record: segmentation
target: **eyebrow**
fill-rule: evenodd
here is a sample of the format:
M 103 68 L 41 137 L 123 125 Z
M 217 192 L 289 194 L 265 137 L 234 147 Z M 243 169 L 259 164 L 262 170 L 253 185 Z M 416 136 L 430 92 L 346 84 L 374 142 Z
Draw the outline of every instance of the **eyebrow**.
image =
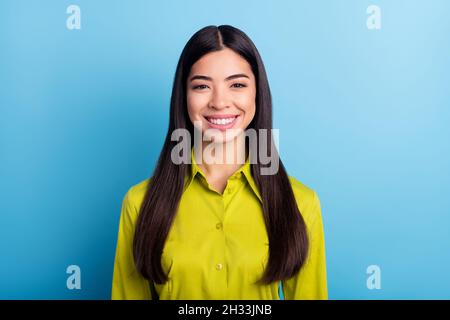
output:
M 191 83 L 194 80 L 198 79 L 203 80 L 212 81 L 212 78 L 208 76 L 200 75 L 196 75 L 190 78 Z M 231 75 L 226 78 L 225 77 L 225 81 L 233 80 L 234 79 L 244 77 L 249 79 L 249 77 L 245 74 L 233 74 L 235 75 Z

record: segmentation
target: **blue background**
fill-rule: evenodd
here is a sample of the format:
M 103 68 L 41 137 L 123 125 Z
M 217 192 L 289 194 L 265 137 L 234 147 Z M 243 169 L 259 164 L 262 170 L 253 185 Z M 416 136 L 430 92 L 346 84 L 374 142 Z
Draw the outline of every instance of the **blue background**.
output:
M 420 1 L 355 0 L 349 1 L 167 1 L 36 1 L 2 0 L 0 7 L 0 299 L 109 299 L 121 201 L 129 187 L 145 179 L 151 174 L 166 132 L 171 87 L 177 61 L 183 47 L 193 33 L 206 25 L 232 24 L 251 36 L 262 56 L 268 73 L 274 101 L 274 128 L 280 128 L 281 155 L 289 173 L 318 192 L 321 201 L 326 239 L 329 299 L 450 299 L 450 216 L 450 128 L 450 40 L 450 2 L 444 0 Z M 66 9 L 71 3 L 81 7 L 81 30 L 68 30 Z M 66 268 L 73 263 L 81 268 L 81 290 L 68 290 Z M 381 30 L 368 30 L 366 8 L 372 4 L 381 7 Z M 373 264 L 381 267 L 381 290 L 368 290 L 366 268 Z

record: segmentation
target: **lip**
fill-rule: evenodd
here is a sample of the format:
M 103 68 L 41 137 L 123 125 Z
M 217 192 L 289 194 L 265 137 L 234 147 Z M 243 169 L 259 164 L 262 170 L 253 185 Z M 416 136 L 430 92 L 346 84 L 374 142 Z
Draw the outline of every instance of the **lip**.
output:
M 209 127 L 215 129 L 224 130 L 232 128 L 240 117 L 240 115 L 232 114 L 222 114 L 224 115 L 219 115 L 203 116 L 205 119 Z M 229 118 L 233 118 L 235 119 L 231 122 L 227 124 L 223 125 L 219 124 L 215 124 L 209 121 L 209 119 L 231 119 Z
M 239 114 L 223 114 L 221 115 L 210 115 L 204 116 L 205 118 L 216 119 L 224 119 L 233 118 L 239 116 Z

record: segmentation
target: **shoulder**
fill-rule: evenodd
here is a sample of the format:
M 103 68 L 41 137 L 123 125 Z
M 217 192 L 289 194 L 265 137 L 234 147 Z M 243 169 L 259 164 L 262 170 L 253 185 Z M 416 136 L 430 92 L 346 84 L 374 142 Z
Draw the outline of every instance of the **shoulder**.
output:
M 290 175 L 289 178 L 290 182 L 298 206 L 301 213 L 307 224 L 309 224 L 316 220 L 321 214 L 320 201 L 317 192 Z
M 148 179 L 143 180 L 138 183 L 131 186 L 126 193 L 124 199 L 124 203 L 137 211 L 139 211 L 141 205 L 144 199 L 147 189 L 147 187 L 150 181 L 150 178 L 146 178 Z

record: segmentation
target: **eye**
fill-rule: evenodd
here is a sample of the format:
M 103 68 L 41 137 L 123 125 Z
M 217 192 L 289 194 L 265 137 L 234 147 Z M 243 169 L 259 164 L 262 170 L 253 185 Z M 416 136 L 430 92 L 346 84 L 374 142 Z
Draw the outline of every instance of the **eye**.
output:
M 207 88 L 207 85 L 203 85 L 205 84 L 201 85 L 198 85 L 193 87 L 194 90 L 198 89 L 202 90 L 200 89 L 203 89 Z
M 247 87 L 245 84 L 239 83 L 234 83 L 232 86 L 236 88 L 242 88 Z

